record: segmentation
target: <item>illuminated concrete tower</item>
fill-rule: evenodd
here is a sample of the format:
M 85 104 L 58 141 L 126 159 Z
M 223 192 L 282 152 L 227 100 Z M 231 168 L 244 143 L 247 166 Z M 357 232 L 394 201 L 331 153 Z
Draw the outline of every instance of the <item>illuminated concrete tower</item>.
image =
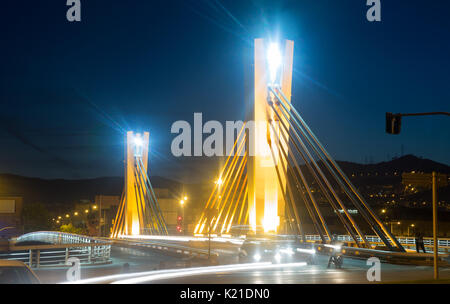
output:
M 293 55 L 293 41 L 286 40 L 281 48 L 277 43 L 272 43 L 264 39 L 255 39 L 254 44 L 254 95 L 253 118 L 255 125 L 255 131 L 249 139 L 250 150 L 255 152 L 254 156 L 250 158 L 248 165 L 248 174 L 249 182 L 248 186 L 249 220 L 251 228 L 255 232 L 257 227 L 263 227 L 265 233 L 276 232 L 284 221 L 285 211 L 285 202 L 281 193 L 285 191 L 286 183 L 285 174 L 282 174 L 281 184 L 278 179 L 275 166 L 279 160 L 279 152 L 275 143 L 277 137 L 273 132 L 281 132 L 277 127 L 273 129 L 269 125 L 269 119 L 276 120 L 267 102 L 272 99 L 270 86 L 278 86 L 290 102 L 291 94 Z M 284 147 L 287 151 L 287 142 L 279 142 Z M 268 143 L 272 142 L 273 155 Z
M 112 233 L 112 237 L 119 237 L 122 235 L 131 235 L 150 234 L 167 235 L 167 228 L 154 192 L 147 173 L 149 145 L 149 133 L 144 131 L 143 135 L 129 131 L 126 135 L 126 140 L 125 157 L 126 161 L 125 172 L 125 183 L 121 201 L 114 224 Z
M 126 213 L 125 220 L 126 234 L 130 235 L 139 235 L 141 227 L 143 227 L 143 219 L 139 212 L 138 204 L 142 201 L 135 185 L 139 182 L 137 179 L 139 178 L 135 173 L 136 162 L 137 158 L 141 158 L 145 172 L 147 169 L 149 138 L 149 132 L 144 132 L 143 136 L 139 134 L 134 135 L 132 131 L 127 132 L 126 176 L 125 198 L 126 202 Z

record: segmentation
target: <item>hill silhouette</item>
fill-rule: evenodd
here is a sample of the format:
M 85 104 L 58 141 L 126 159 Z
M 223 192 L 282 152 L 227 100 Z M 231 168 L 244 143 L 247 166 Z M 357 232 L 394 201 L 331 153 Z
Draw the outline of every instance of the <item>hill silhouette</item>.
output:
M 93 200 L 96 195 L 120 195 L 123 189 L 124 181 L 124 177 L 102 177 L 90 179 L 71 180 L 59 179 L 45 179 L 26 177 L 10 174 L 0 174 L 0 196 L 23 196 L 26 203 L 30 203 L 39 202 L 47 204 L 68 204 L 83 200 Z M 342 169 L 349 177 L 355 173 L 365 173 L 380 172 L 377 181 L 365 178 L 358 180 L 354 180 L 357 184 L 362 182 L 367 183 L 384 181 L 382 183 L 399 183 L 401 180 L 401 172 L 417 171 L 430 172 L 434 170 L 441 173 L 450 174 L 450 166 L 427 159 L 419 158 L 412 155 L 407 155 L 387 162 L 382 162 L 375 164 L 361 164 L 344 161 L 336 161 Z M 152 175 L 151 180 L 153 187 L 158 188 L 167 188 L 173 193 L 180 193 L 180 191 L 188 191 L 191 197 L 195 198 L 196 204 L 201 205 L 205 202 L 212 188 L 211 184 L 190 184 L 184 185 L 177 181 L 162 177 Z M 398 175 L 395 178 L 383 176 L 386 173 L 392 173 L 397 171 Z

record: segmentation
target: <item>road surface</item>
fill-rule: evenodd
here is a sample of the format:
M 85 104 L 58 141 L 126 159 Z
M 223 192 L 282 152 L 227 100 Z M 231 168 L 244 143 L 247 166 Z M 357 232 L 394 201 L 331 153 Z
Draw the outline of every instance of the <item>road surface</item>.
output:
M 213 274 L 199 275 L 194 275 L 169 279 L 152 280 L 148 282 L 154 284 L 163 283 L 190 284 L 337 284 L 372 283 L 367 281 L 367 271 L 369 267 L 364 260 L 346 258 L 342 269 L 327 268 L 328 256 L 318 256 L 318 265 L 307 265 L 301 267 L 265 270 L 237 271 L 238 272 L 222 271 Z M 112 264 L 100 266 L 90 266 L 82 267 L 81 274 L 81 279 L 106 276 L 116 274 L 150 271 L 158 269 L 164 264 L 169 268 L 181 263 L 179 258 L 167 256 L 155 252 L 115 247 L 111 250 Z M 416 266 L 394 265 L 381 263 L 381 282 L 387 283 L 423 280 L 433 279 L 433 268 L 428 266 Z M 35 271 L 43 283 L 56 283 L 65 282 L 67 268 L 53 268 L 51 269 L 41 269 Z M 441 278 L 450 280 L 450 269 L 441 269 Z M 227 257 L 226 263 L 237 263 L 237 258 Z M 129 269 L 124 268 L 125 263 L 129 263 Z

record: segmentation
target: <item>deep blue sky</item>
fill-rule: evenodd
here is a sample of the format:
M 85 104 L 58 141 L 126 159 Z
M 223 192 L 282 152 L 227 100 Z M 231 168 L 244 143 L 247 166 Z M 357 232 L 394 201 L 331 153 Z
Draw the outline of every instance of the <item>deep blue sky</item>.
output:
M 295 40 L 293 103 L 331 153 L 338 160 L 379 162 L 400 155 L 402 143 L 406 154 L 413 154 L 450 164 L 450 120 L 446 117 L 404 118 L 402 135 L 392 137 L 384 133 L 384 112 L 450 111 L 450 2 L 445 0 L 424 1 L 382 0 L 382 23 L 369 23 L 366 19 L 366 0 L 240 1 L 144 1 L 82 0 L 82 22 L 69 23 L 66 19 L 66 0 L 17 1 L 5 0 L 1 3 L 0 24 L 1 28 L 0 131 L 0 171 L 47 178 L 81 178 L 123 174 L 123 130 L 149 130 L 151 134 L 150 166 L 153 174 L 191 181 L 211 178 L 219 165 L 217 158 L 207 161 L 209 171 L 203 170 L 204 163 L 170 157 L 171 124 L 178 119 L 193 121 L 193 112 L 202 112 L 205 120 L 235 120 L 244 118 L 244 67 L 248 62 L 252 38 L 265 37 L 277 32 L 284 38 Z

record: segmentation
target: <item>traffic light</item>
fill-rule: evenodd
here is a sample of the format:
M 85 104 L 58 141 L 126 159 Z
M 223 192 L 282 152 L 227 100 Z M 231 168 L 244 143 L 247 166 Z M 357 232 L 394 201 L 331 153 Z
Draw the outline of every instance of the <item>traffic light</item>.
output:
M 177 218 L 177 226 L 176 228 L 178 232 L 182 232 L 182 220 L 183 220 L 182 216 L 179 215 Z
M 386 113 L 386 132 L 389 134 L 399 134 L 401 129 L 401 116 L 400 114 Z

